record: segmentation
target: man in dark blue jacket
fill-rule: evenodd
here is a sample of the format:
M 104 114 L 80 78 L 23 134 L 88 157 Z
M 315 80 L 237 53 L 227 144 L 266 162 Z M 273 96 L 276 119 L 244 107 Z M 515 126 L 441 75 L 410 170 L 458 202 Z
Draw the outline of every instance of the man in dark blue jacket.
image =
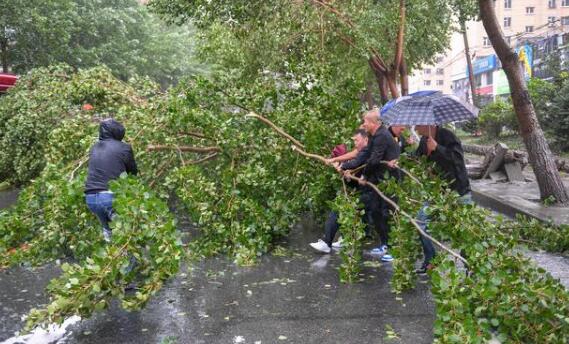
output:
M 353 160 L 340 165 L 343 170 L 352 170 L 364 164 L 366 165 L 363 171 L 363 178 L 369 182 L 376 184 L 384 180 L 386 174 L 399 180 L 401 177 L 399 169 L 395 168 L 400 154 L 400 147 L 387 127 L 383 125 L 376 110 L 370 110 L 364 117 L 364 121 L 363 126 L 370 136 L 368 146 L 365 154 L 359 155 Z M 374 190 L 366 186 L 362 187 L 360 199 L 364 205 L 368 223 L 373 225 L 378 231 L 380 238 L 380 247 L 371 251 L 382 256 L 382 261 L 391 261 L 394 259 L 387 253 L 390 229 L 388 224 L 389 214 L 389 206 Z
M 124 172 L 135 175 L 137 174 L 137 166 L 134 157 L 133 151 L 130 145 L 122 142 L 125 134 L 125 129 L 123 125 L 113 119 L 106 119 L 100 123 L 99 132 L 99 140 L 91 149 L 89 159 L 88 175 L 85 185 L 86 202 L 89 209 L 96 215 L 103 227 L 103 237 L 106 242 L 111 242 L 111 230 L 109 226 L 113 216 L 113 210 L 112 206 L 113 198 L 113 193 L 109 191 L 108 184 L 110 180 L 116 179 Z

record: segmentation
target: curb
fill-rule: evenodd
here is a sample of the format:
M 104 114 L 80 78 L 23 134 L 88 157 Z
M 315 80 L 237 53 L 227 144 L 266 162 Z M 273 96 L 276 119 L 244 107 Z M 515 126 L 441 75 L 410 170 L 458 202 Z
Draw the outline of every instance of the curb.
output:
M 487 208 L 502 214 L 513 219 L 517 215 L 523 215 L 528 217 L 533 218 L 546 223 L 550 223 L 552 219 L 545 218 L 510 203 L 508 203 L 489 194 L 473 189 L 470 191 L 472 192 L 473 200 L 479 205 L 485 208 Z

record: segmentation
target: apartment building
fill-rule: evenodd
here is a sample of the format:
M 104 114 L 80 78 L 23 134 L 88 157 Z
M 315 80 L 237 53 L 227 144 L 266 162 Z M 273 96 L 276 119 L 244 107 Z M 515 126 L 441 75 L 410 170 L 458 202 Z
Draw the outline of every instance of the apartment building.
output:
M 528 78 L 532 76 L 548 78 L 545 68 L 546 58 L 555 52 L 561 52 L 561 60 L 569 61 L 569 0 L 495 0 L 496 14 L 501 24 L 503 32 L 511 46 L 516 49 L 520 57 L 520 62 Z M 437 58 L 435 64 L 416 71 L 410 79 L 410 91 L 429 89 L 439 90 L 445 93 L 450 93 L 466 99 L 471 99 L 463 35 L 455 32 L 451 40 L 450 48 L 445 55 Z M 509 94 L 509 87 L 505 76 L 481 22 L 473 21 L 466 24 L 476 86 L 476 92 L 484 104 L 497 97 Z

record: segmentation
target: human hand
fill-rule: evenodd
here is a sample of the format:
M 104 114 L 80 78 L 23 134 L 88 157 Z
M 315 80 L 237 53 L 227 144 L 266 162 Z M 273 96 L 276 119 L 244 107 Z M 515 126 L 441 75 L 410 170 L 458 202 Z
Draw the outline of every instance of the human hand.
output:
M 438 145 L 438 144 L 433 138 L 429 136 L 426 143 L 427 145 L 427 155 L 429 155 L 434 151 L 435 151 Z
M 407 139 L 407 143 L 410 145 L 414 145 L 416 142 L 416 141 L 412 136 Z
M 325 159 L 325 163 L 329 165 L 334 165 L 332 164 L 336 161 L 332 158 L 327 158 L 329 159 Z
M 332 162 L 332 166 L 336 169 L 337 172 L 342 173 L 342 171 L 340 163 L 336 162 L 334 162 L 333 164 Z
M 395 158 L 394 160 L 389 161 L 385 164 L 389 167 L 393 169 L 394 168 L 398 167 L 398 162 Z

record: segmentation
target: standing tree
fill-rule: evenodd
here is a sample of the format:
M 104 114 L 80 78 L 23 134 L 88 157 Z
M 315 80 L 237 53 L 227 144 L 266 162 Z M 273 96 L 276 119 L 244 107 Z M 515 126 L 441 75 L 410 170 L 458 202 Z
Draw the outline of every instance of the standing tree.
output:
M 191 20 L 202 32 L 210 63 L 223 66 L 226 71 L 234 71 L 239 68 L 246 70 L 245 77 L 249 78 L 261 69 L 276 72 L 286 72 L 282 61 L 307 66 L 306 70 L 333 66 L 339 77 L 356 76 L 363 79 L 371 73 L 378 84 L 383 101 L 408 92 L 407 76 L 409 71 L 433 60 L 435 55 L 443 51 L 447 47 L 453 27 L 453 12 L 447 1 L 437 0 L 420 0 L 416 1 L 392 0 L 377 1 L 373 0 L 337 2 L 318 0 L 294 1 L 290 0 L 262 1 L 182 1 L 152 0 L 149 4 L 153 10 L 172 22 L 183 23 Z M 237 67 L 236 61 L 244 62 L 244 67 Z M 401 93 L 396 85 L 400 82 Z M 231 39 L 231 44 L 223 41 Z
M 135 74 L 149 76 L 160 82 L 163 86 L 175 82 L 177 77 L 194 71 L 192 44 L 193 33 L 190 27 L 167 27 L 136 0 L 101 0 L 96 2 L 88 0 L 32 0 L 28 1 L 16 0 L 3 0 L 0 15 L 0 51 L 3 70 L 24 73 L 35 67 L 46 66 L 56 63 L 65 63 L 75 68 L 88 68 L 103 64 L 107 66 L 122 79 L 127 79 Z
M 542 200 L 553 197 L 559 203 L 565 204 L 569 202 L 569 197 L 561 179 L 548 144 L 537 119 L 536 113 L 529 94 L 518 56 L 515 52 L 507 43 L 497 19 L 494 9 L 494 2 L 490 0 L 479 0 L 480 15 L 489 38 L 501 62 L 510 86 L 512 102 L 518 119 L 520 132 L 527 150 L 530 163 L 535 173 Z

